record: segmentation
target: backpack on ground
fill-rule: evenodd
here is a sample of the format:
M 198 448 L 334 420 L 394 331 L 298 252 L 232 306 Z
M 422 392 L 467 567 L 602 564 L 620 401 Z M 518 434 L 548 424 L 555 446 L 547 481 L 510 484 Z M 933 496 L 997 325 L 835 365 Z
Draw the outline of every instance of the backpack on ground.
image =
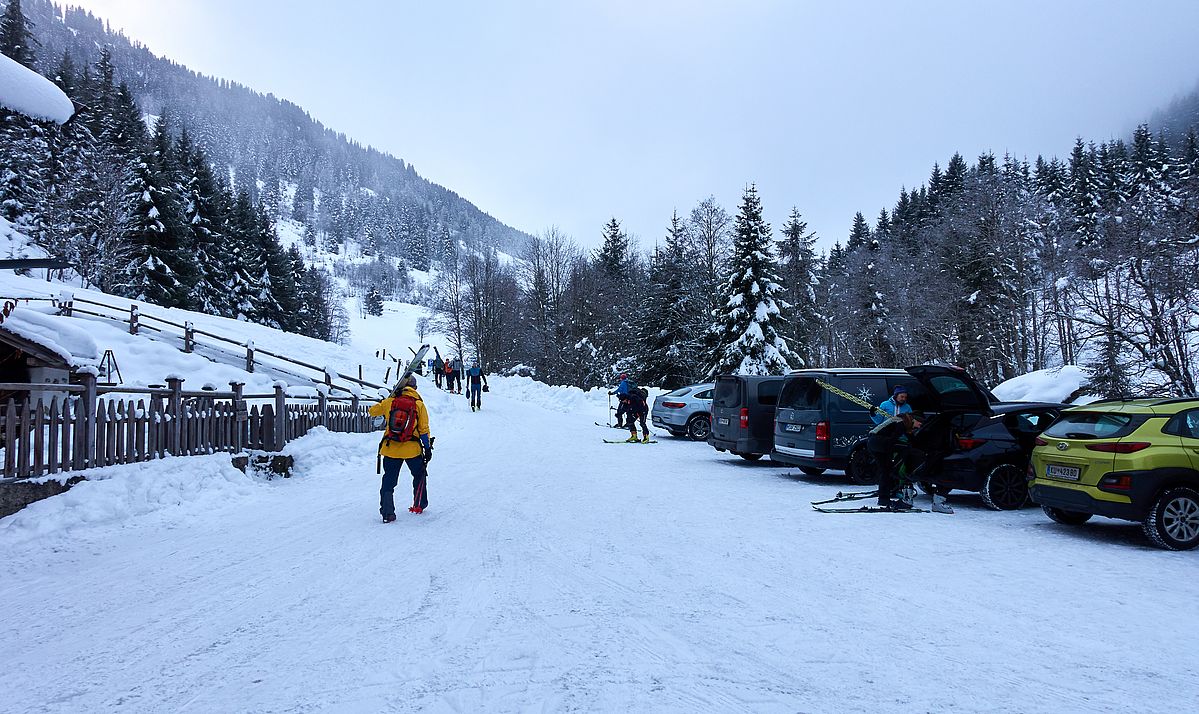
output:
M 384 438 L 387 441 L 405 442 L 414 440 L 418 416 L 417 399 L 408 395 L 401 395 L 393 398 L 389 411 Z

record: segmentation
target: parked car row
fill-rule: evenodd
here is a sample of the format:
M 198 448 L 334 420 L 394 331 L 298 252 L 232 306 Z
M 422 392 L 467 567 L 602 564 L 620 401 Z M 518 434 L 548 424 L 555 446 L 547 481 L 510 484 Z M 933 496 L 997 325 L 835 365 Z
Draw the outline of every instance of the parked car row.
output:
M 1079 407 L 1053 403 L 1002 402 L 959 367 L 923 365 L 903 369 L 804 369 L 782 376 L 719 376 L 715 382 L 687 387 L 656 399 L 653 411 L 654 424 L 753 462 L 768 454 L 772 461 L 795 466 L 810 476 L 837 468 L 858 484 L 873 483 L 875 469 L 864 438 L 874 424 L 864 403 L 878 405 L 902 384 L 909 393 L 908 402 L 923 421 L 911 444 L 925 454 L 929 468 L 916 474 L 922 489 L 977 491 L 986 505 L 997 510 L 1017 509 L 1034 500 L 1054 522 L 1079 526 L 1096 515 L 1142 522 L 1147 538 L 1160 547 L 1183 550 L 1199 546 L 1199 399 L 1138 400 L 1096 403 Z

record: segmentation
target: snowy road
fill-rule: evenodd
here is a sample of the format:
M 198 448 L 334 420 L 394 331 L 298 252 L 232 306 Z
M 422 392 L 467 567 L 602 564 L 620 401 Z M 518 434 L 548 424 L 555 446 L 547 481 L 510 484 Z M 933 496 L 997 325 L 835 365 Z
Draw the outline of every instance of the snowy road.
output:
M 179 478 L 208 469 L 194 493 L 145 480 L 121 486 L 121 478 L 89 483 L 0 522 L 1 710 L 5 712 L 590 711 L 958 711 L 1047 712 L 1190 710 L 1199 698 L 1199 558 L 1147 548 L 1135 525 L 1107 522 L 1074 531 L 1051 523 L 1037 510 L 993 514 L 972 496 L 953 497 L 957 515 L 828 515 L 813 513 L 807 503 L 846 486 L 836 479 L 785 476 L 792 469 L 731 459 L 703 445 L 665 438 L 656 446 L 604 445 L 599 440 L 619 433 L 590 425 L 596 414 L 553 411 L 496 395 L 482 413 L 472 414 L 460 397 L 428 396 L 438 448 L 430 469 L 430 511 L 379 524 L 373 437 L 318 434 L 296 443 L 298 478 L 267 483 L 231 477 L 220 458 L 163 461 Z M 115 520 L 93 512 L 107 498 L 136 504 L 135 513 Z M 40 534 L 30 529 L 38 518 L 71 527 Z

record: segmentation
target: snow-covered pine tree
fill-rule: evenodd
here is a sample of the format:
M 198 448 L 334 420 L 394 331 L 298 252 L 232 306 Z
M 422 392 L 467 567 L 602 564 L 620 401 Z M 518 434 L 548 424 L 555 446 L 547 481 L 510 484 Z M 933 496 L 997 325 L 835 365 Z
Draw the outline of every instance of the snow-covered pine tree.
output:
M 719 335 L 720 354 L 709 373 L 760 375 L 783 374 L 798 360 L 779 333 L 781 325 L 781 287 L 774 272 L 770 227 L 762 217 L 762 207 L 755 186 L 751 184 L 745 191 L 734 225 L 733 251 L 730 260 L 730 275 L 722 293 L 728 296 L 723 315 L 711 329 Z
M 28 68 L 36 70 L 35 63 L 36 59 L 35 50 L 37 42 L 32 33 L 32 24 L 23 14 L 20 0 L 8 0 L 7 4 L 3 13 L 0 17 L 0 53 L 14 60 Z
M 810 232 L 797 207 L 793 207 L 792 211 L 781 230 L 782 237 L 779 243 L 780 278 L 784 287 L 784 297 L 789 306 L 782 315 L 790 327 L 789 344 L 801 361 L 793 366 L 804 366 L 813 364 L 821 329 L 817 312 L 816 296 L 818 261 L 814 248 L 816 237 L 814 233 Z
M 223 187 L 219 184 L 202 149 L 194 144 L 188 131 L 183 130 L 176 146 L 176 153 L 181 160 L 184 180 L 185 219 L 191 228 L 193 244 L 192 258 L 196 276 L 187 297 L 192 309 L 215 315 L 229 315 L 231 310 L 227 289 L 231 276 L 227 273 L 223 255 L 226 249 L 225 222 L 226 198 Z
M 382 316 L 384 304 L 382 293 L 377 288 L 373 287 L 366 292 L 364 300 L 364 306 L 366 314 L 373 316 Z
M 690 384 L 703 369 L 700 338 L 707 300 L 695 293 L 698 277 L 693 261 L 689 259 L 686 225 L 676 211 L 672 216 L 664 245 L 656 250 L 650 262 L 649 287 L 640 321 L 639 338 L 642 348 L 636 369 L 640 381 L 672 390 Z

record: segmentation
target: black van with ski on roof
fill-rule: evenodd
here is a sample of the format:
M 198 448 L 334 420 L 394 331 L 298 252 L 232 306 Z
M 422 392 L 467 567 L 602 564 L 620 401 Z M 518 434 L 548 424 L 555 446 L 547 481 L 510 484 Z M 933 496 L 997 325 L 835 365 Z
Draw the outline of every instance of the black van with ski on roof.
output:
M 721 375 L 716 378 L 712 407 L 711 431 L 707 442 L 719 451 L 727 451 L 754 462 L 772 451 L 775 410 L 785 377 L 780 376 Z
M 896 386 L 903 386 L 909 390 L 909 403 L 918 402 L 922 388 L 914 376 L 902 369 L 856 368 L 798 369 L 786 377 L 779 399 L 773 433 L 771 460 L 799 467 L 805 474 L 818 475 L 828 469 L 844 469 L 853 480 L 864 482 L 873 478 L 874 474 L 852 474 L 851 453 L 864 444 L 863 438 L 874 425 L 867 409 L 823 387 L 822 382 L 854 396 L 871 405 L 878 405 L 889 397 Z

